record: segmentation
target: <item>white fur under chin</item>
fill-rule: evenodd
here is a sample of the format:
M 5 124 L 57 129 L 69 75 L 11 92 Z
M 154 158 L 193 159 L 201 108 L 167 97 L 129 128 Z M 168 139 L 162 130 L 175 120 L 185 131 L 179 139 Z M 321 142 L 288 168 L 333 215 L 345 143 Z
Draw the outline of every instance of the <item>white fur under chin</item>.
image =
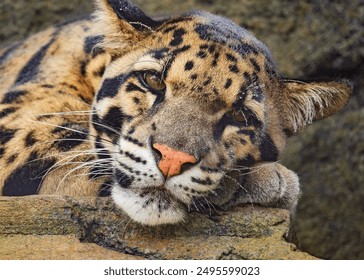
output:
M 150 203 L 150 204 L 143 207 L 143 206 L 147 198 L 141 198 L 138 194 L 133 191 L 129 189 L 123 189 L 117 186 L 112 188 L 112 197 L 116 205 L 129 215 L 131 219 L 142 224 L 151 226 L 165 224 L 175 224 L 184 220 L 185 214 L 184 210 L 180 208 L 176 202 L 171 202 L 171 206 L 166 210 L 159 211 L 157 202 Z

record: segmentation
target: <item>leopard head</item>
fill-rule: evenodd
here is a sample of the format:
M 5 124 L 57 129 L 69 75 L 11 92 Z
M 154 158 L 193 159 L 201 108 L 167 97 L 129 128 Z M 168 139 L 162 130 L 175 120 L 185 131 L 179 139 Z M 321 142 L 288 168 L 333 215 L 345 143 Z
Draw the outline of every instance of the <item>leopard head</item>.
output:
M 149 17 L 129 2 L 117 0 L 98 0 L 95 16 L 96 25 L 104 37 L 99 47 L 111 56 L 94 99 L 91 127 L 95 149 L 99 158 L 98 163 L 106 165 L 112 172 L 111 191 L 114 201 L 134 220 L 143 224 L 153 225 L 178 222 L 184 219 L 185 211 L 197 198 L 205 196 L 217 189 L 221 180 L 228 171 L 248 167 L 255 163 L 276 161 L 284 148 L 287 137 L 296 133 L 313 121 L 332 115 L 343 107 L 348 100 L 351 90 L 350 84 L 345 81 L 319 82 L 306 82 L 283 79 L 279 74 L 267 47 L 246 30 L 227 19 L 205 12 L 192 12 L 180 16 L 156 20 Z

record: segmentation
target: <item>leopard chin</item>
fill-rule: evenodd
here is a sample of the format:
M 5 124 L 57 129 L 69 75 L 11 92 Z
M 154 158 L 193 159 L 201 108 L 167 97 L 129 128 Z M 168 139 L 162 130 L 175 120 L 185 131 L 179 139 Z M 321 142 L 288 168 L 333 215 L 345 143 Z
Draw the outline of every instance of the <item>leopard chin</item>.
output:
M 112 189 L 112 197 L 116 205 L 120 207 L 132 220 L 141 224 L 152 226 L 164 224 L 175 224 L 184 221 L 186 214 L 185 208 L 186 208 L 185 204 L 176 198 L 167 190 L 159 188 L 150 188 L 148 191 L 122 188 L 118 185 L 115 185 Z

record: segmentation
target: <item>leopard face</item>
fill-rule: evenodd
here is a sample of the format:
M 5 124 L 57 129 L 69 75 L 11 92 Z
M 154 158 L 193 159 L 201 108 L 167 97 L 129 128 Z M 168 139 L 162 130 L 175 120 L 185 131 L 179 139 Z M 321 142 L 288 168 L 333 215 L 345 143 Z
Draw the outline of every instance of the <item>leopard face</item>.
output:
M 284 147 L 286 136 L 313 120 L 315 114 L 307 107 L 302 111 L 298 105 L 281 107 L 286 101 L 279 96 L 287 89 L 277 71 L 270 53 L 266 46 L 247 31 L 229 20 L 204 12 L 196 12 L 160 21 L 152 20 L 136 7 L 127 2 L 121 8 L 116 1 L 101 1 L 100 7 L 104 11 L 98 14 L 98 22 L 111 33 L 105 35 L 102 46 L 112 54 L 113 58 L 107 67 L 93 104 L 93 115 L 91 125 L 91 134 L 96 135 L 94 146 L 113 173 L 112 198 L 134 220 L 144 224 L 176 223 L 183 220 L 185 211 L 198 197 L 203 197 L 217 189 L 222 179 L 227 172 L 262 162 L 275 162 Z M 124 29 L 122 49 L 118 40 L 119 31 L 109 27 L 116 22 Z M 306 114 L 289 117 L 291 106 Z M 112 21 L 104 19 L 107 12 L 117 14 Z M 326 97 L 313 106 L 325 108 Z M 317 92 L 312 88 L 311 95 Z
M 274 110 L 267 121 L 267 113 L 270 109 L 269 92 L 279 85 L 276 80 L 277 75 L 270 54 L 265 46 L 249 33 L 232 22 L 210 14 L 198 12 L 164 22 L 147 35 L 126 54 L 115 58 L 106 69 L 103 80 L 93 103 L 92 130 L 95 137 L 95 148 L 100 151 L 99 156 L 113 171 L 112 195 L 115 202 L 135 220 L 147 224 L 174 223 L 183 219 L 186 207 L 192 204 L 194 199 L 206 195 L 215 190 L 226 172 L 260 161 L 275 161 L 284 145 L 283 131 L 272 130 L 269 123 L 275 119 Z M 279 132 L 271 136 L 272 131 Z

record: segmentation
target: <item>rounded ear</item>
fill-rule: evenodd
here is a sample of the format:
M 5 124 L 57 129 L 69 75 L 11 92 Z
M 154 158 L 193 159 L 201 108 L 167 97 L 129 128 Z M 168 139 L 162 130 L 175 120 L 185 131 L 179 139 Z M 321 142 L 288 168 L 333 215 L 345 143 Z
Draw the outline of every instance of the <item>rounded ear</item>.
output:
M 352 92 L 352 84 L 346 80 L 323 82 L 306 82 L 294 80 L 283 80 L 282 89 L 282 94 L 279 96 L 277 105 L 279 109 L 279 114 L 282 125 L 287 135 L 290 136 L 296 133 L 306 126 L 314 121 L 325 118 L 334 114 L 343 108 L 347 103 Z
M 149 17 L 140 9 L 128 1 L 120 0 L 96 0 L 96 11 L 94 14 L 95 21 L 100 31 L 103 33 L 104 37 L 102 47 L 116 53 L 120 52 L 122 48 L 128 45 L 128 43 L 140 41 L 145 35 L 152 32 L 154 28 L 161 24 L 161 22 L 156 21 Z

